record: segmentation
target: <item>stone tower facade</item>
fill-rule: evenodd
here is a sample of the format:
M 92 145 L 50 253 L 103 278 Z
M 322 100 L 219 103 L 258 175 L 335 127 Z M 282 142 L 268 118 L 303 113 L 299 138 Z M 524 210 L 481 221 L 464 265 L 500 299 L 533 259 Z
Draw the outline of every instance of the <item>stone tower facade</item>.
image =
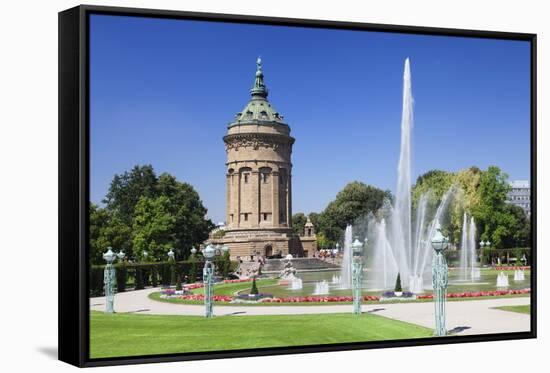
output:
M 228 126 L 227 133 L 223 139 L 227 153 L 226 172 L 226 228 L 223 243 L 230 247 L 231 258 L 253 259 L 257 257 L 268 257 L 289 254 L 302 256 L 299 237 L 292 232 L 292 170 L 291 155 L 294 138 L 290 136 L 290 128 L 282 116 L 268 100 L 268 90 L 264 82 L 261 60 L 258 59 L 254 84 L 250 92 L 251 98 L 243 110 L 239 112 Z

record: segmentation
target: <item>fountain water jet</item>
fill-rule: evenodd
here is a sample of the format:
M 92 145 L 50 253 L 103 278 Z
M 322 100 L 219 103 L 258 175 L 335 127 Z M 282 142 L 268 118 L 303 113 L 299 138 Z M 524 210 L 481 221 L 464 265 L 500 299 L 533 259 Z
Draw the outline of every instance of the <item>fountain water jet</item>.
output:
M 470 260 L 470 279 L 473 283 L 480 278 L 480 271 L 476 256 L 476 227 L 475 222 L 473 216 L 470 219 L 470 224 L 468 234 L 468 244 Z
M 476 225 L 473 217 L 468 218 L 467 212 L 464 213 L 462 230 L 461 245 L 460 265 L 461 273 L 461 281 L 469 281 L 474 282 L 480 278 L 480 271 L 476 256 Z
M 389 207 L 381 220 L 374 220 L 374 244 L 372 252 L 372 267 L 368 274 L 369 287 L 387 289 L 392 287 L 399 272 L 401 276 L 402 286 L 408 288 L 410 292 L 419 293 L 430 287 L 430 273 L 428 264 L 432 257 L 432 252 L 430 240 L 447 209 L 457 187 L 452 186 L 443 196 L 433 215 L 428 216 L 428 204 L 432 195 L 428 192 L 420 196 L 417 207 L 414 234 L 412 229 L 411 176 L 411 138 L 413 126 L 413 102 L 410 65 L 408 57 L 405 62 L 403 78 L 403 102 L 401 124 L 401 141 L 396 194 L 394 205 Z
M 325 280 L 324 280 L 316 283 L 315 284 L 315 288 L 314 290 L 313 295 L 324 295 L 329 294 L 329 283 Z
M 514 282 L 520 282 L 525 280 L 525 274 L 523 270 L 515 270 L 514 273 Z
M 369 276 L 371 281 L 369 287 L 373 290 L 386 290 L 393 289 L 398 272 L 398 268 L 389 243 L 387 238 L 386 225 L 385 219 L 382 218 L 379 223 L 374 222 L 375 230 L 373 239 L 372 262 L 372 268 Z
M 460 259 L 459 265 L 461 273 L 461 280 L 466 282 L 467 278 L 467 267 L 468 245 L 469 243 L 468 238 L 468 234 L 467 215 L 464 211 L 463 220 L 461 240 L 461 244 Z
M 290 290 L 300 290 L 303 288 L 303 284 L 302 279 L 298 277 L 295 277 L 291 280 L 290 285 Z
M 498 276 L 497 277 L 497 282 L 496 286 L 500 288 L 509 286 L 509 282 L 508 275 L 507 276 L 504 272 L 500 272 Z
M 351 277 L 352 273 L 351 268 L 352 253 L 351 255 L 352 233 L 353 233 L 351 225 L 348 225 L 345 230 L 344 243 L 343 259 L 341 264 L 341 268 L 340 283 L 342 289 L 347 289 L 351 288 L 351 284 L 352 282 Z

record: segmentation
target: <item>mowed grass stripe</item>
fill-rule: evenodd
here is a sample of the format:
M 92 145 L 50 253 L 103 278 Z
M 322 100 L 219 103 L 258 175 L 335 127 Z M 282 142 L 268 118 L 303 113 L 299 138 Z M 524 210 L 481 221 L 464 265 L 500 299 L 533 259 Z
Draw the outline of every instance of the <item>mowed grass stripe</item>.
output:
M 430 337 L 434 334 L 431 329 L 370 314 L 358 316 L 350 314 L 301 315 L 229 316 L 222 316 L 209 319 L 197 316 L 173 316 L 126 314 L 105 314 L 101 312 L 92 312 L 90 330 L 90 357 L 95 358 L 193 352 L 293 346 L 374 341 Z

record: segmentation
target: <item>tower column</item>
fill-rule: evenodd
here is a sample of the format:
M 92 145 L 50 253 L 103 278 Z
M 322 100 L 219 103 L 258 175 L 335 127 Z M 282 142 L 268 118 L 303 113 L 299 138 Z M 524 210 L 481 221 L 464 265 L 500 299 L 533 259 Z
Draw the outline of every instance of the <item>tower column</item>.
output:
M 237 181 L 237 197 L 235 203 L 236 201 L 236 214 L 235 219 L 237 228 L 238 227 L 240 227 L 241 215 L 241 179 L 242 177 L 241 172 L 238 172 Z
M 239 216 L 238 212 L 239 198 L 239 177 L 237 172 L 233 172 L 231 179 L 231 183 L 232 187 L 231 188 L 232 192 L 231 201 L 231 213 L 233 216 L 233 218 L 231 222 L 232 223 L 232 227 L 238 227 L 238 222 Z
M 275 227 L 279 226 L 280 223 L 279 220 L 280 213 L 279 208 L 279 171 L 272 171 L 272 225 Z
M 286 189 L 287 187 L 286 194 L 286 223 L 287 227 L 291 227 L 291 217 L 292 213 L 291 200 L 292 202 L 291 193 L 291 177 L 290 168 L 289 171 L 287 175 L 287 180 Z
M 233 192 L 231 187 L 232 179 L 232 175 L 231 173 L 227 173 L 226 178 L 226 221 L 228 226 L 231 226 L 231 223 L 230 216 L 232 212 L 232 205 L 231 200 L 232 194 Z
M 257 169 L 251 171 L 251 181 L 252 185 L 251 216 L 250 223 L 251 227 L 258 227 L 260 220 L 260 210 L 259 212 L 260 206 L 260 173 Z

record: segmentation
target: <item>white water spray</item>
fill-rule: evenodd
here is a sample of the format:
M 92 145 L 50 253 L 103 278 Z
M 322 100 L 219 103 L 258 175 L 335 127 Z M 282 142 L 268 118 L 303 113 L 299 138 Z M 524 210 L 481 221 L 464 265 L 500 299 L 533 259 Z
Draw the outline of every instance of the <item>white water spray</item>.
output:
M 352 252 L 351 254 L 352 236 L 352 226 L 348 225 L 345 230 L 343 260 L 342 259 L 341 269 L 340 282 L 341 288 L 346 289 L 351 288 L 352 278 L 351 280 L 352 273 L 351 268 Z

